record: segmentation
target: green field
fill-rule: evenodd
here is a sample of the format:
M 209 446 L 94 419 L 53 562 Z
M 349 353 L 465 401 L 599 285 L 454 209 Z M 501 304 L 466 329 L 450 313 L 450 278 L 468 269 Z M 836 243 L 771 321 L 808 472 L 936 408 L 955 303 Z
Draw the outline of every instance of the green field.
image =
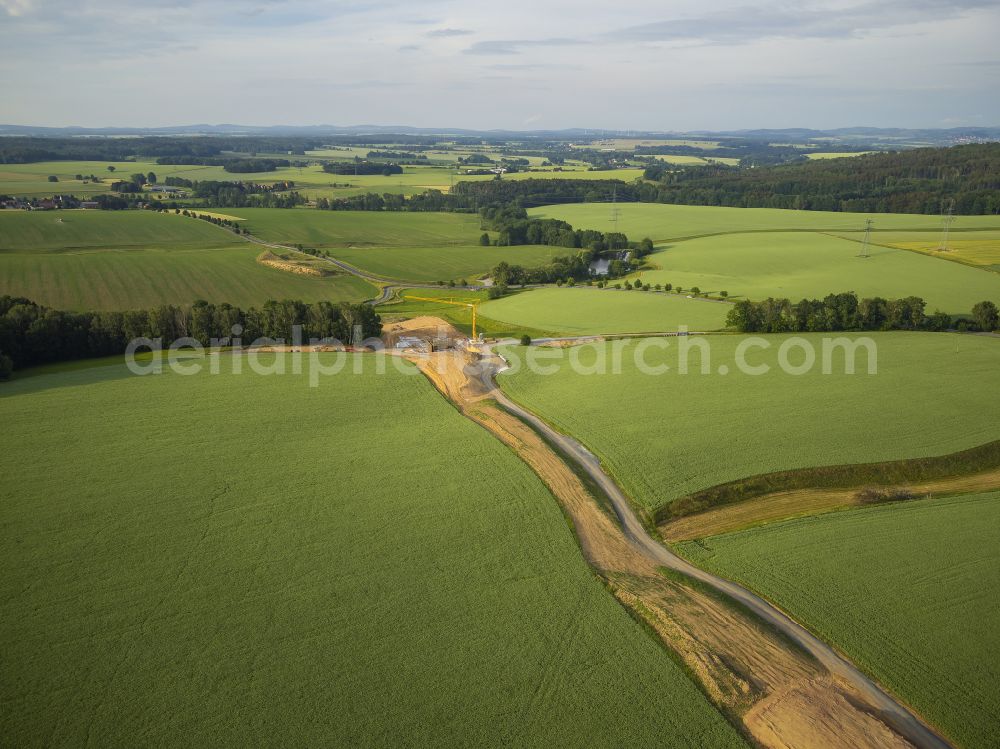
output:
M 725 289 L 731 296 L 755 299 L 788 297 L 794 302 L 804 297 L 819 298 L 839 291 L 855 291 L 860 297 L 875 296 L 894 298 L 916 295 L 926 300 L 928 313 L 939 310 L 952 314 L 968 313 L 976 302 L 988 299 L 1000 303 L 1000 274 L 900 249 L 872 247 L 868 258 L 857 257 L 862 246 L 859 242 L 819 233 L 786 232 L 733 234 L 695 239 L 666 245 L 648 257 L 648 264 L 657 269 L 638 273 L 644 283 L 668 283 L 685 288 L 697 287 L 711 294 Z
M 0 455 L 2 533 L 0 725 L 6 743 L 119 746 L 152 745 L 592 745 L 739 746 L 743 743 L 659 644 L 626 613 L 588 569 L 555 500 L 525 464 L 481 428 L 466 420 L 419 375 L 372 373 L 373 358 L 348 359 L 344 373 L 309 388 L 306 375 L 233 375 L 228 357 L 219 375 L 133 377 L 121 365 L 30 377 L 0 386 L 0 421 L 12 436 Z M 366 375 L 350 375 L 357 362 Z
M 245 241 L 231 233 L 204 221 L 182 216 L 144 211 L 61 210 L 57 211 L 0 211 L 0 254 L 12 251 L 27 253 L 76 252 L 91 250 L 185 250 L 245 246 Z
M 879 231 L 929 230 L 940 232 L 941 218 L 936 215 L 890 214 L 875 214 L 769 209 L 629 203 L 619 203 L 618 228 L 634 240 L 648 236 L 656 242 L 664 242 L 723 233 L 758 231 L 773 232 L 798 230 L 810 232 L 842 231 L 864 231 L 866 218 L 873 218 L 876 239 Z M 614 225 L 611 207 L 603 202 L 540 207 L 528 211 L 532 215 L 566 220 L 575 227 L 611 231 Z M 952 228 L 954 238 L 965 229 L 1000 229 L 1000 216 L 958 216 Z
M 528 266 L 545 265 L 557 256 L 563 256 L 573 251 L 563 248 L 540 245 L 531 245 L 500 247 L 474 246 L 363 248 L 339 249 L 330 252 L 338 259 L 379 276 L 416 282 L 430 282 L 466 279 L 471 282 L 486 275 L 501 261 Z
M 339 175 L 325 173 L 320 162 L 335 161 L 366 154 L 369 148 L 354 152 L 334 151 L 314 152 L 306 157 L 290 157 L 284 153 L 270 156 L 314 162 L 304 167 L 280 167 L 274 171 L 254 173 L 230 173 L 220 166 L 162 165 L 146 160 L 119 162 L 63 161 L 0 165 L 0 194 L 34 197 L 50 196 L 55 193 L 74 194 L 80 197 L 109 191 L 111 183 L 137 173 L 155 172 L 160 182 L 170 176 L 196 181 L 213 180 L 270 183 L 289 180 L 295 182 L 295 189 L 310 198 L 325 197 L 345 197 L 369 192 L 411 194 L 433 189 L 448 191 L 453 182 L 491 180 L 495 175 L 468 175 L 451 163 L 455 156 L 427 165 L 404 166 L 402 175 Z M 642 176 L 643 169 L 626 169 L 611 171 L 593 171 L 578 165 L 565 167 L 563 171 L 548 169 L 508 174 L 504 179 L 601 179 L 614 178 L 629 181 Z M 96 176 L 101 182 L 87 184 L 73 178 L 76 174 Z M 59 183 L 48 183 L 48 175 L 58 176 Z M 108 165 L 116 168 L 114 172 L 107 172 Z M 269 154 L 258 154 L 263 158 Z
M 730 304 L 655 292 L 603 290 L 579 287 L 538 289 L 487 302 L 478 311 L 485 317 L 515 326 L 563 332 L 567 335 L 585 335 L 597 333 L 676 331 L 681 324 L 698 331 L 725 328 L 725 320 Z
M 503 247 L 484 247 L 477 244 L 482 231 L 478 216 L 454 213 L 424 213 L 257 209 L 234 209 L 233 214 L 246 219 L 244 225 L 254 234 L 268 241 L 327 249 L 338 259 L 379 276 L 421 282 L 430 282 L 466 279 L 471 281 L 486 274 L 501 261 L 529 266 L 545 264 L 554 257 L 573 252 L 565 248 L 534 245 Z
M 797 299 L 853 290 L 861 296 L 922 296 L 928 303 L 928 313 L 937 309 L 952 314 L 967 313 L 976 302 L 988 299 L 1000 303 L 1000 275 L 905 249 L 883 246 L 902 236 L 912 237 L 914 233 L 932 243 L 939 237 L 940 219 L 933 215 L 876 214 L 871 258 L 859 258 L 861 235 L 850 230 L 863 229 L 866 214 L 643 204 L 627 204 L 622 207 L 618 226 L 632 238 L 652 237 L 659 247 L 646 261 L 650 269 L 637 274 L 645 283 L 668 283 L 685 288 L 697 286 L 704 292 L 727 291 L 730 296 L 759 299 L 771 296 Z M 575 227 L 609 230 L 613 226 L 607 205 L 579 204 L 536 209 L 531 213 L 570 221 Z M 956 241 L 987 241 L 1000 226 L 1000 217 L 992 216 L 959 217 L 951 237 Z
M 450 300 L 465 303 L 484 302 L 488 299 L 487 292 L 443 287 L 445 288 L 415 288 L 398 290 L 393 301 L 378 307 L 379 314 L 385 319 L 395 319 L 412 318 L 420 316 L 433 316 L 442 318 L 467 335 L 471 333 L 472 313 L 471 308 L 433 301 L 423 301 L 429 299 L 437 299 Z M 526 333 L 533 337 L 554 335 L 558 332 L 547 328 L 538 329 L 525 326 L 517 326 L 493 320 L 479 314 L 477 318 L 477 332 L 488 336 L 505 337 L 518 337 Z M 409 297 L 422 297 L 424 300 L 413 299 Z
M 245 306 L 261 305 L 269 299 L 299 299 L 305 301 L 360 301 L 375 297 L 378 291 L 370 284 L 348 273 L 324 278 L 299 275 L 267 267 L 255 262 L 261 249 L 246 245 L 239 247 L 185 251 L 153 251 L 64 253 L 54 254 L 0 253 L 0 293 L 26 297 L 38 303 L 58 309 L 83 310 L 112 310 L 146 308 L 160 304 L 187 305 L 199 299 Z
M 874 235 L 874 242 L 880 245 L 925 253 L 943 259 L 948 259 L 986 267 L 1000 272 L 1000 229 L 976 231 L 963 231 L 950 234 L 945 252 L 940 250 L 942 238 L 939 232 L 881 232 Z M 841 235 L 856 241 L 861 240 L 862 234 L 855 232 Z
M 699 351 L 692 349 L 688 374 L 678 373 L 680 340 L 670 341 L 666 353 L 652 348 L 643 355 L 649 366 L 665 363 L 672 368 L 661 376 L 641 373 L 633 355 L 636 343 L 625 349 L 621 374 L 613 374 L 611 350 L 617 343 L 599 344 L 578 356 L 584 366 L 594 365 L 598 352 L 604 353 L 608 375 L 574 374 L 565 360 L 558 374 L 533 373 L 526 368 L 501 375 L 498 382 L 509 395 L 586 444 L 601 460 L 636 503 L 657 509 L 686 494 L 728 481 L 779 470 L 943 455 L 1000 438 L 1000 339 L 968 335 L 893 332 L 871 334 L 877 346 L 878 373 L 869 376 L 864 351 L 858 353 L 856 375 L 844 374 L 843 353 L 834 356 L 832 374 L 821 374 L 821 335 L 802 336 L 816 346 L 816 366 L 805 375 L 786 374 L 778 366 L 777 350 L 786 336 L 767 336 L 771 348 L 746 353 L 748 365 L 769 364 L 770 372 L 756 376 L 737 371 L 735 351 L 743 336 L 713 336 L 702 339 L 710 344 L 711 374 L 701 374 Z M 801 350 L 788 355 L 793 365 L 802 362 Z M 722 364 L 730 369 L 726 375 L 717 373 Z M 513 346 L 508 353 L 525 352 Z
M 339 248 L 393 246 L 421 247 L 451 245 L 475 245 L 482 233 L 479 216 L 455 213 L 337 211 L 272 209 L 231 209 L 232 214 L 247 219 L 243 225 L 255 235 L 267 241 L 293 244 L 298 243 L 317 248 Z
M 1000 628 L 996 627 L 1000 612 L 1000 491 L 992 493 L 908 502 L 797 519 L 681 545 L 681 550 L 698 564 L 759 591 L 844 652 L 863 668 L 964 748 L 983 748 L 1000 746 Z
M 360 279 L 344 274 L 323 278 L 298 275 L 266 267 L 255 262 L 262 249 L 204 221 L 176 215 L 139 211 L 76 211 L 38 212 L 0 211 L 0 294 L 23 296 L 56 309 L 97 310 L 143 308 L 165 303 L 188 304 L 198 299 L 248 306 L 261 304 L 269 298 L 295 298 L 307 301 L 359 301 L 376 296 L 375 288 Z
M 847 158 L 865 155 L 873 152 L 869 151 L 857 151 L 855 152 L 810 152 L 805 154 L 808 159 L 815 160 L 820 160 L 842 158 Z

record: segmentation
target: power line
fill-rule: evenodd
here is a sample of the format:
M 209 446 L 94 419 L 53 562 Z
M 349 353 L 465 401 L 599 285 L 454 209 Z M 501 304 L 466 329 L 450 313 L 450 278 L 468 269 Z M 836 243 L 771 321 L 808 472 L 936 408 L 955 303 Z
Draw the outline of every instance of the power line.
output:
M 941 242 L 938 250 L 942 252 L 949 251 L 948 242 L 951 224 L 956 220 L 953 214 L 954 204 L 954 198 L 948 202 L 947 212 L 942 214 L 942 231 Z
M 613 230 L 616 234 L 618 231 L 618 223 L 621 212 L 617 205 L 617 189 L 616 185 L 613 189 L 611 215 L 611 219 L 613 226 Z
M 865 224 L 865 230 L 860 257 L 865 258 L 870 258 L 870 237 L 873 221 L 871 218 L 867 218 Z

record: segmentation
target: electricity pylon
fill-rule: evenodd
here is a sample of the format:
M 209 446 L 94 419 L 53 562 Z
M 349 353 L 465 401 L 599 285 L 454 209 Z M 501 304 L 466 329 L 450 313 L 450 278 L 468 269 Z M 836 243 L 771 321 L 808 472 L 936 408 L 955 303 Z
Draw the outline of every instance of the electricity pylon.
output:
M 948 204 L 947 212 L 942 215 L 942 233 L 940 245 L 938 249 L 943 252 L 948 250 L 948 242 L 951 224 L 955 221 L 955 217 L 953 214 L 954 202 L 953 198 Z
M 870 258 L 870 235 L 873 222 L 872 219 L 868 218 L 865 223 L 865 230 L 861 252 L 859 257 L 866 258 Z

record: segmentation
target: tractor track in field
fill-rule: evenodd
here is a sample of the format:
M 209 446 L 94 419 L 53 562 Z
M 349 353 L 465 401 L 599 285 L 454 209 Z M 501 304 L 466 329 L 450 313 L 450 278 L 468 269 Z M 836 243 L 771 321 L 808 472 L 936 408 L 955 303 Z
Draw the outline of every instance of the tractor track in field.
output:
M 563 434 L 503 394 L 494 379 L 507 365 L 487 344 L 472 352 L 448 352 L 412 358 L 437 389 L 469 418 L 483 426 L 520 456 L 552 491 L 573 526 L 583 555 L 623 605 L 644 621 L 685 664 L 711 701 L 758 746 L 792 749 L 847 747 L 916 747 L 920 749 L 947 749 L 950 744 L 845 658 L 769 602 L 741 586 L 707 572 L 678 557 L 647 531 L 622 491 L 604 471 L 597 458 L 573 438 Z M 603 508 L 596 500 L 601 493 L 611 504 Z M 677 580 L 666 576 L 664 569 L 677 573 Z

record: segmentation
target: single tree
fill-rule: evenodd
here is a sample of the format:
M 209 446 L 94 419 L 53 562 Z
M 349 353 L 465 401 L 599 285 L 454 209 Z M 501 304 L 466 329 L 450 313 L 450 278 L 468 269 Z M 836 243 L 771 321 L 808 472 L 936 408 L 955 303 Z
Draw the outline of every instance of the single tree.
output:
M 47 177 L 49 183 L 54 183 L 59 181 L 57 176 L 55 175 L 51 175 Z
M 485 231 L 481 236 L 479 242 L 480 246 L 490 246 L 491 243 L 489 234 Z
M 972 310 L 972 315 L 977 325 L 981 330 L 989 332 L 1000 328 L 1000 314 L 996 305 L 991 301 L 983 301 L 976 304 Z
M 107 171 L 111 173 L 112 173 L 115 171 L 115 167 L 112 165 L 108 165 L 107 167 Z
M 527 334 L 523 334 L 520 339 L 520 344 L 523 346 L 527 346 L 531 345 L 532 338 Z

